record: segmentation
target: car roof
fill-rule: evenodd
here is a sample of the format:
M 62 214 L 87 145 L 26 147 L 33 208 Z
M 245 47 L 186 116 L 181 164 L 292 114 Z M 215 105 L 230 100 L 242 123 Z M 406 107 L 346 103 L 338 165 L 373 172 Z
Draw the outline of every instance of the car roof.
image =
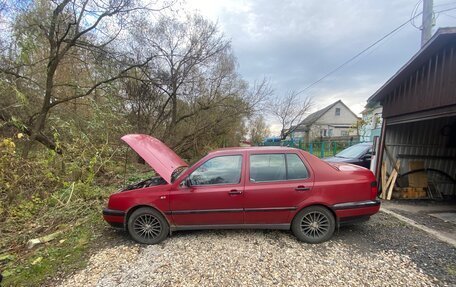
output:
M 373 144 L 373 142 L 362 142 L 354 145 L 361 145 L 372 146 Z
M 298 151 L 300 150 L 296 148 L 277 146 L 253 146 L 251 147 L 230 147 L 217 149 L 209 152 L 209 154 L 220 153 L 232 153 L 248 151 L 255 151 L 253 152 L 260 151 L 281 152 L 294 151 Z

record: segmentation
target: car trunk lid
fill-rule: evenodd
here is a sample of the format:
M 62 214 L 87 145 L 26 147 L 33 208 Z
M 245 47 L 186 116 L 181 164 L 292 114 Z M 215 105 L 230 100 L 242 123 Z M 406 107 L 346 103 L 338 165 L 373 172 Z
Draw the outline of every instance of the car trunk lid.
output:
M 356 165 L 348 163 L 336 162 L 325 162 L 337 170 L 344 172 L 351 172 L 359 170 L 364 171 L 366 170 L 366 168 Z
M 328 164 L 336 170 L 342 172 L 343 172 L 362 175 L 366 176 L 369 181 L 366 183 L 366 189 L 363 188 L 363 190 L 369 191 L 368 195 L 370 199 L 374 200 L 376 198 L 378 191 L 377 183 L 375 177 L 372 172 L 368 169 L 357 165 L 347 163 L 331 162 L 325 162 Z M 367 184 L 369 184 L 369 187 L 367 187 Z
M 189 165 L 179 157 L 179 156 L 161 141 L 148 135 L 140 134 L 129 134 L 120 138 L 124 141 L 144 159 L 166 182 L 171 183 L 172 174 L 176 168 L 184 166 L 185 167 Z

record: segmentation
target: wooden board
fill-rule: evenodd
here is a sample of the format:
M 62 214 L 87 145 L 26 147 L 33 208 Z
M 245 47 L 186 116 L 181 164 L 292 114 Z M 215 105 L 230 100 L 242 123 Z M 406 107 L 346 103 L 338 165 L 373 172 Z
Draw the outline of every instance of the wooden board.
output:
M 426 172 L 422 171 L 424 172 L 418 172 L 409 174 L 408 177 L 409 186 L 412 187 L 421 187 L 423 188 L 428 186 L 428 178 Z M 424 168 L 424 161 L 410 161 L 409 164 L 409 170 L 413 170 L 422 169 Z
M 398 174 L 396 169 L 394 169 L 391 175 L 391 182 L 388 188 L 387 199 L 387 200 L 391 200 L 392 193 L 397 177 Z
M 386 198 L 387 200 L 391 200 L 393 188 L 394 188 L 395 184 L 398 174 L 400 166 L 400 160 L 397 160 L 394 167 L 392 172 L 386 184 L 387 188 L 388 186 Z
M 382 188 L 381 198 L 384 199 L 386 198 L 386 194 L 387 186 L 386 181 L 387 183 L 386 174 L 386 165 L 385 161 L 383 161 L 381 167 L 381 190 Z

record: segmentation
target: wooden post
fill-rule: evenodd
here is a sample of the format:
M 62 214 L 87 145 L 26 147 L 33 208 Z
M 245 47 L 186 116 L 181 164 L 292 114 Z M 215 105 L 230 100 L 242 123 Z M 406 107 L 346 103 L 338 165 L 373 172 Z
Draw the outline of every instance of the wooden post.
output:
M 381 187 L 382 191 L 381 196 L 382 199 L 386 199 L 386 191 L 387 187 L 386 182 L 386 163 L 383 161 L 381 165 Z

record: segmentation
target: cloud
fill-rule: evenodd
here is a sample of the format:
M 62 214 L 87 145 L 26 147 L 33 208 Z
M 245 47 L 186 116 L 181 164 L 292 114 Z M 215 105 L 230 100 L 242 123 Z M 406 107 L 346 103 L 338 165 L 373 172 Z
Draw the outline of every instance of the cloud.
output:
M 188 5 L 200 11 L 204 15 L 217 22 L 225 35 L 231 39 L 234 52 L 238 59 L 241 75 L 250 82 L 265 77 L 269 78 L 277 96 L 285 94 L 290 90 L 300 90 L 306 87 L 380 38 L 409 19 L 417 0 L 377 1 L 335 0 L 320 1 L 284 0 L 280 1 L 260 0 L 230 0 L 222 1 L 200 0 L 189 0 Z M 405 27 L 353 62 L 306 91 L 302 96 L 311 96 L 314 100 L 316 109 L 322 108 L 336 100 L 341 99 L 357 113 L 361 111 L 367 98 L 371 95 L 420 49 L 420 31 L 409 24 Z M 455 19 L 441 14 L 437 19 L 436 26 L 455 26 Z M 453 7 L 444 0 L 434 0 L 435 10 Z M 268 117 L 271 127 L 275 127 L 277 123 Z M 422 18 L 418 17 L 416 22 L 420 23 Z M 456 10 L 445 12 L 455 14 Z

